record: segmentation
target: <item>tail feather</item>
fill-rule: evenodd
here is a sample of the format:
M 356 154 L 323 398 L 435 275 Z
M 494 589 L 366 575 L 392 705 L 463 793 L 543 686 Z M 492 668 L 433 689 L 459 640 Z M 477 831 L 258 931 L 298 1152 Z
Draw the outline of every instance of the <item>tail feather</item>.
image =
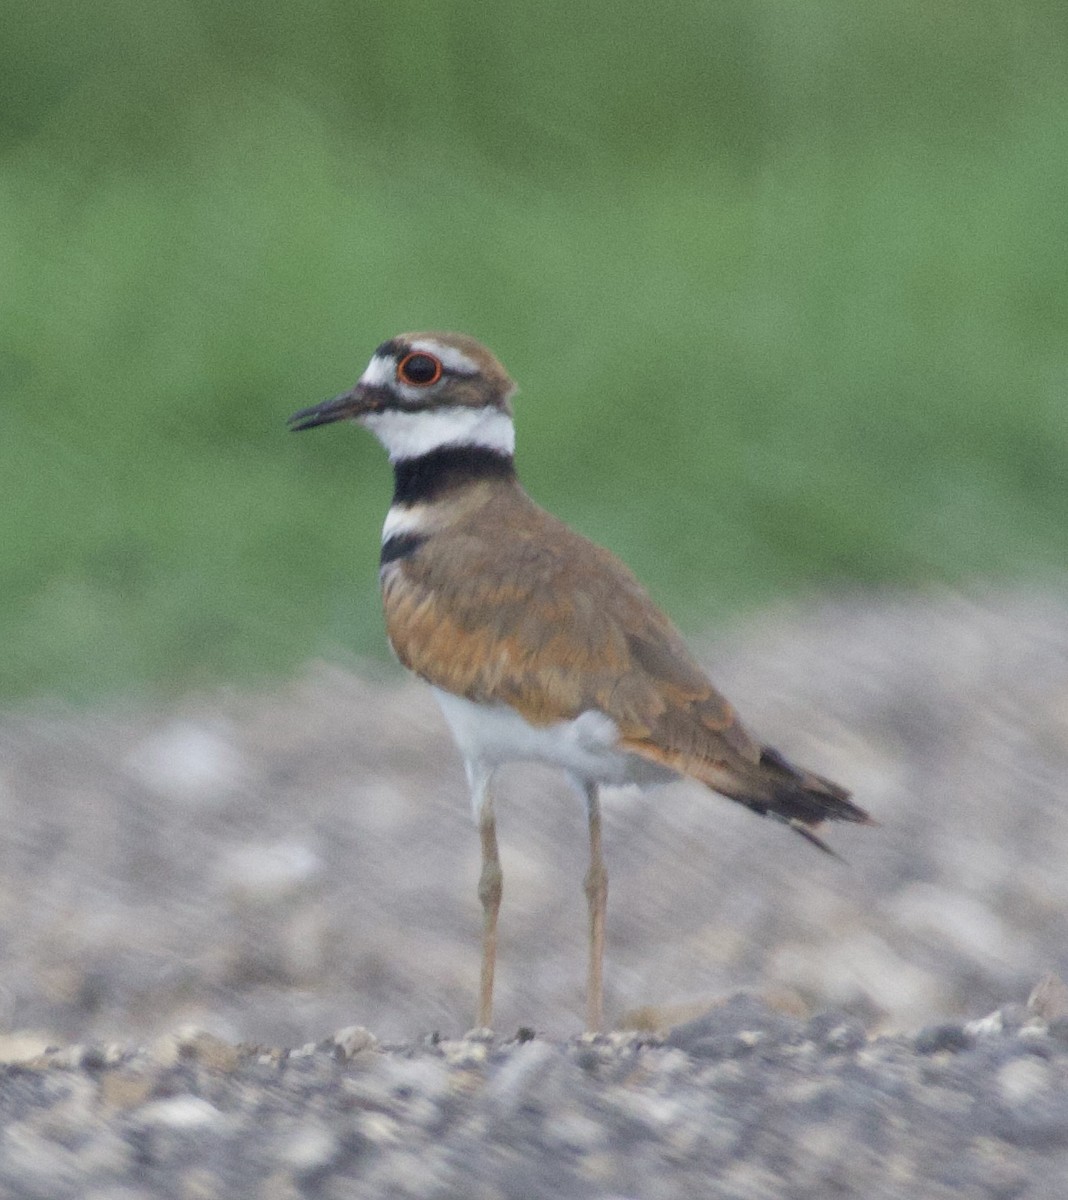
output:
M 756 761 L 732 753 L 729 758 L 717 760 L 674 752 L 651 742 L 626 743 L 628 749 L 650 760 L 697 779 L 719 793 L 744 805 L 758 814 L 769 816 L 786 824 L 812 844 L 832 856 L 839 857 L 814 831 L 825 821 L 843 821 L 872 825 L 878 824 L 868 813 L 851 801 L 850 792 L 827 778 L 795 766 L 773 747 L 760 747 Z
M 793 765 L 778 751 L 770 747 L 762 747 L 757 771 L 769 793 L 769 809 L 791 821 L 799 821 L 803 824 L 817 824 L 825 820 L 839 820 L 871 825 L 872 820 L 866 812 L 851 802 L 850 792 L 826 778 Z
M 738 790 L 731 789 L 728 794 L 754 810 L 782 821 L 817 848 L 835 858 L 840 858 L 814 831 L 825 821 L 845 821 L 863 824 L 876 824 L 869 814 L 851 801 L 849 791 L 822 776 L 795 766 L 773 747 L 762 747 L 758 764 L 740 777 Z
M 759 814 L 783 822 L 806 840 L 836 858 L 840 857 L 815 833 L 824 821 L 851 821 L 857 824 L 874 824 L 878 823 L 850 799 L 850 791 L 814 772 L 798 767 L 772 747 L 750 743 L 754 757 L 744 756 L 732 748 L 723 758 L 690 754 L 645 740 L 631 739 L 622 744 L 633 753 L 694 779 Z
M 796 820 L 787 820 L 786 824 L 803 838 L 822 852 L 839 861 L 844 861 L 842 857 L 834 850 L 808 826 Z

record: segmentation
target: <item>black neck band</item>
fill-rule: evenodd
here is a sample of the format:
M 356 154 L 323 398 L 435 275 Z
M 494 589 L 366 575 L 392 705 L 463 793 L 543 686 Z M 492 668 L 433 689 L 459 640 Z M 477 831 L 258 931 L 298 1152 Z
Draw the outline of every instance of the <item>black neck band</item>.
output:
M 439 448 L 416 458 L 403 459 L 394 463 L 395 486 L 393 504 L 409 504 L 427 501 L 449 489 L 467 483 L 488 479 L 511 479 L 516 475 L 513 456 L 479 445 L 458 445 Z
M 380 556 L 380 566 L 384 567 L 391 563 L 410 556 L 426 542 L 427 535 L 415 533 L 405 533 L 392 535 L 382 544 Z

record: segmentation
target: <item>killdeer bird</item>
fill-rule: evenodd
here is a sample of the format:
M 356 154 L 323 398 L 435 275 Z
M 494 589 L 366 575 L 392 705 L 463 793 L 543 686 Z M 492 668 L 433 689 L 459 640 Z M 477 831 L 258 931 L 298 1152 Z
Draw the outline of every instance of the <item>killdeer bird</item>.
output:
M 292 415 L 289 428 L 297 432 L 348 418 L 374 432 L 389 454 L 396 481 L 382 536 L 380 575 L 388 638 L 400 662 L 430 684 L 463 757 L 481 842 L 482 963 L 477 1023 L 490 1026 L 502 883 L 491 782 L 496 768 L 510 761 L 536 761 L 563 769 L 585 802 L 589 832 L 587 1025 L 597 1031 L 603 1022 L 603 963 L 607 877 L 602 855 L 599 790 L 602 785 L 650 785 L 687 775 L 762 815 L 777 818 L 826 851 L 815 831 L 826 819 L 872 823 L 841 786 L 797 767 L 749 734 L 632 573 L 612 554 L 576 533 L 533 502 L 519 484 L 514 466 L 513 383 L 495 357 L 473 338 L 448 332 L 400 334 L 379 346 L 352 391 Z

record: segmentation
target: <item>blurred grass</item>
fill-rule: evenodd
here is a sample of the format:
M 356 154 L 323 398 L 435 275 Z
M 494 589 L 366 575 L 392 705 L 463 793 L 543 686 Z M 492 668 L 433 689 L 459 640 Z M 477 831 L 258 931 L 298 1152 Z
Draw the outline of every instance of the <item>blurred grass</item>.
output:
M 1059 574 L 1068 558 L 1065 481 L 1068 458 L 1068 10 L 1061 3 L 930 3 L 787 0 L 517 6 L 421 0 L 343 5 L 325 0 L 275 10 L 244 0 L 139 6 L 124 0 L 4 0 L 0 65 L 0 475 L 1 479 L 0 696 L 58 693 L 73 698 L 283 674 L 311 653 L 385 653 L 376 592 L 377 536 L 389 493 L 388 466 L 370 438 L 347 430 L 289 438 L 284 416 L 350 385 L 378 341 L 404 328 L 459 328 L 485 339 L 517 377 L 521 471 L 534 496 L 622 554 L 689 628 L 800 590 Z

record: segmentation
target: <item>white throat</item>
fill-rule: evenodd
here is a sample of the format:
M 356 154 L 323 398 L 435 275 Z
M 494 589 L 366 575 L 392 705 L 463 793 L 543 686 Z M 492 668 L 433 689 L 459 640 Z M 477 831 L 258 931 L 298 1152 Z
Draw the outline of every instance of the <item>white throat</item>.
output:
M 447 446 L 471 445 L 484 447 L 508 456 L 514 455 L 515 437 L 513 419 L 494 405 L 479 408 L 457 407 L 411 411 L 393 410 L 364 414 L 358 422 L 371 431 L 385 447 L 391 462 L 416 458 Z

